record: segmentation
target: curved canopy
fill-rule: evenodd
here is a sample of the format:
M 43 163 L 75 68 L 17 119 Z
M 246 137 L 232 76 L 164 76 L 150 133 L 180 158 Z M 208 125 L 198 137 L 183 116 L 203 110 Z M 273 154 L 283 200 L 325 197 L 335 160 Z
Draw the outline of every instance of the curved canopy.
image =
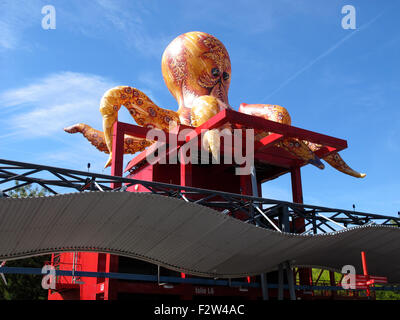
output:
M 317 266 L 339 270 L 345 265 L 354 265 L 358 273 L 362 272 L 360 251 L 365 251 L 367 255 L 369 273 L 373 275 L 387 276 L 390 283 L 400 283 L 400 228 L 385 226 L 366 226 L 351 228 L 338 232 L 316 235 L 303 235 L 283 233 L 262 228 L 238 220 L 206 207 L 173 198 L 146 193 L 116 192 L 86 192 L 34 198 L 0 198 L 0 259 L 8 260 L 61 251 L 100 251 L 130 257 L 158 264 L 164 267 L 191 274 L 208 277 L 231 278 L 255 275 L 274 270 L 279 263 L 290 260 L 294 266 Z

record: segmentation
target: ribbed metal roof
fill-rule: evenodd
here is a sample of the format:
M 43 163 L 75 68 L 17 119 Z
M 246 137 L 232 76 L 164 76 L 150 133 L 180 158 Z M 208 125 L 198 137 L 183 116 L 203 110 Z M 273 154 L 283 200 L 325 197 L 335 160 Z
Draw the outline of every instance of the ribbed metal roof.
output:
M 317 235 L 304 235 L 281 233 L 248 224 L 203 206 L 168 197 L 145 193 L 115 192 L 86 192 L 34 198 L 0 198 L 0 260 L 8 260 L 60 251 L 96 251 L 116 254 L 139 259 L 179 271 L 206 277 L 232 278 L 259 274 L 276 269 L 278 264 L 286 260 L 294 261 L 293 265 L 323 267 L 339 271 L 345 265 L 354 265 L 358 273 L 362 272 L 360 251 L 365 251 L 367 255 L 369 273 L 373 275 L 388 276 L 390 283 L 400 283 L 400 228 L 387 226 L 366 226 L 351 228 L 342 231 Z

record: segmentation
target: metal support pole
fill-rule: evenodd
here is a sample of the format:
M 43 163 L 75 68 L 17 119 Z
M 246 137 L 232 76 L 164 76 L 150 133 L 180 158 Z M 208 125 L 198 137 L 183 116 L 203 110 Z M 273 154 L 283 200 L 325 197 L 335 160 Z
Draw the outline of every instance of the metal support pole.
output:
M 261 276 L 261 284 L 262 290 L 263 300 L 269 300 L 268 287 L 267 279 L 267 275 L 266 273 L 262 273 Z
M 285 264 L 286 266 L 286 270 L 287 274 L 288 284 L 290 296 L 290 300 L 296 300 L 295 285 L 294 280 L 293 271 L 290 265 L 290 263 L 288 260 Z
M 283 288 L 284 284 L 283 269 L 283 265 L 282 263 L 278 265 L 278 300 L 283 300 L 283 295 L 284 291 Z
M 254 166 L 255 165 L 251 166 L 251 170 L 250 174 L 251 176 L 252 194 L 254 197 L 258 197 L 258 188 L 256 175 L 256 171 Z
M 251 173 L 250 171 L 252 189 L 252 193 L 254 197 L 259 197 L 258 192 L 258 187 L 256 175 L 256 171 L 254 166 L 255 165 L 251 166 Z M 269 298 L 268 292 L 267 277 L 266 273 L 262 273 L 261 276 L 261 286 L 262 290 L 263 300 L 268 300 Z
M 159 286 L 161 286 L 165 284 L 166 283 L 161 283 L 160 280 L 160 265 L 157 265 L 157 281 Z
M 314 210 L 312 217 L 312 226 L 313 234 L 317 234 L 318 230 L 317 229 L 316 214 Z
M 289 233 L 290 231 L 289 215 L 288 211 L 288 207 L 285 205 L 280 208 L 279 207 L 280 215 L 280 225 L 282 232 L 286 232 Z

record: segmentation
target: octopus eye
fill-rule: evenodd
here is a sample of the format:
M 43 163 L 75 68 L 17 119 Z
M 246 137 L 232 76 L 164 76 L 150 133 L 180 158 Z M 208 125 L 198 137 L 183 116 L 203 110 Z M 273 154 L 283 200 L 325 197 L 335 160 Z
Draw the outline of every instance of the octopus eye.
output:
M 220 74 L 220 72 L 218 68 L 213 68 L 211 71 L 211 72 L 214 77 L 218 77 Z
M 225 72 L 223 72 L 223 78 L 224 80 L 228 80 L 230 76 L 229 77 L 229 73 Z

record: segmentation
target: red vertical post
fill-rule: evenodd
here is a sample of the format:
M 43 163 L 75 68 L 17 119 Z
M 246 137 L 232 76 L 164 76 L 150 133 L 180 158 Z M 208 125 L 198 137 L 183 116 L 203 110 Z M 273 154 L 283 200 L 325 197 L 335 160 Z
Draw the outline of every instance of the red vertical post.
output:
M 187 165 L 186 163 L 180 162 L 180 185 L 183 186 L 192 186 L 192 165 L 190 161 Z M 183 154 L 184 150 L 183 148 L 179 148 L 180 160 L 181 158 L 183 162 L 184 156 Z M 182 272 L 181 273 L 181 278 L 184 279 L 186 278 L 186 274 Z M 179 134 L 179 132 L 176 133 Z
M 185 164 L 182 162 L 180 165 L 180 185 L 183 186 L 192 186 L 192 165 L 191 163 Z M 179 152 L 184 152 L 180 150 Z
M 97 288 L 99 278 L 89 277 L 80 277 L 84 284 L 80 285 L 80 300 L 95 300 L 99 299 L 100 295 L 97 295 Z M 101 253 L 93 252 L 81 252 L 81 263 L 84 271 L 99 272 L 105 272 L 101 268 Z
M 113 136 L 112 155 L 112 159 L 111 176 L 118 176 L 122 177 L 123 171 L 123 167 L 124 145 L 124 133 L 118 121 L 116 121 L 113 126 Z M 110 188 L 116 188 L 121 187 L 121 183 L 112 183 Z
M 240 182 L 241 194 L 244 195 L 252 195 L 252 192 L 251 179 L 250 175 L 240 175 Z
M 184 162 L 186 157 L 185 156 L 184 152 L 187 152 L 187 149 L 181 145 L 178 150 L 180 158 L 180 185 L 183 186 L 192 186 L 192 159 L 189 160 L 189 163 L 185 164 Z M 185 140 L 187 144 L 190 140 L 188 136 L 186 136 Z M 192 153 L 191 156 L 192 158 Z
M 368 271 L 367 267 L 366 256 L 364 251 L 362 251 L 361 254 L 362 263 L 363 271 L 363 275 L 366 276 L 366 280 L 368 283 L 369 279 Z M 370 293 L 369 284 L 367 286 L 367 296 L 370 297 Z
M 124 132 L 118 121 L 116 121 L 113 126 L 113 136 L 112 155 L 112 159 L 111 176 L 117 176 L 122 177 L 123 173 L 124 142 Z M 117 299 L 117 288 L 118 280 L 107 278 L 105 278 L 104 285 L 104 300 Z M 118 256 L 107 254 L 106 257 L 106 268 L 105 272 L 118 272 Z M 123 185 L 120 183 L 112 183 L 111 186 L 112 189 L 118 188 Z
M 291 176 L 292 190 L 292 194 L 293 202 L 298 203 L 303 203 L 303 194 L 302 189 L 301 174 L 300 167 L 295 167 L 291 168 Z
M 104 300 L 117 300 L 118 296 L 118 280 L 116 279 L 105 278 L 104 285 Z M 107 254 L 106 257 L 106 265 L 105 272 L 109 273 L 110 272 L 118 272 L 118 256 L 109 254 Z
M 294 203 L 303 203 L 303 196 L 301 176 L 301 171 L 300 167 L 292 167 L 291 170 L 292 197 Z M 312 278 L 312 268 L 299 268 L 299 275 L 300 285 L 308 285 L 312 286 L 313 283 Z M 305 231 L 305 222 L 303 218 L 298 218 L 293 222 L 294 226 L 293 226 L 295 230 L 300 233 Z
M 361 254 L 362 261 L 363 271 L 363 275 L 368 276 L 368 272 L 366 260 L 366 256 L 364 251 L 362 251 Z

